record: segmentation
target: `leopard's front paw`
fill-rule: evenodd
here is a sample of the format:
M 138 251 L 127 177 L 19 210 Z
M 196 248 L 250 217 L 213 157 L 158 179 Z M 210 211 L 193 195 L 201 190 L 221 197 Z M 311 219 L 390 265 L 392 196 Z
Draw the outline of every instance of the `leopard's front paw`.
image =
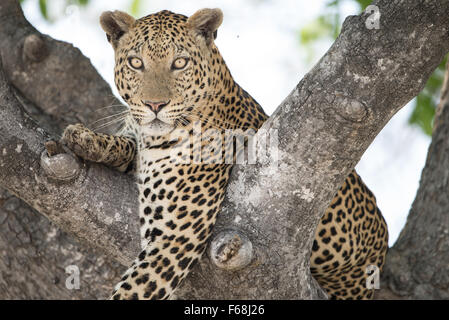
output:
M 62 143 L 74 152 L 78 156 L 86 160 L 96 162 L 100 162 L 103 157 L 100 139 L 96 133 L 81 124 L 76 124 L 67 126 L 64 131 L 62 137 L 60 141 Z

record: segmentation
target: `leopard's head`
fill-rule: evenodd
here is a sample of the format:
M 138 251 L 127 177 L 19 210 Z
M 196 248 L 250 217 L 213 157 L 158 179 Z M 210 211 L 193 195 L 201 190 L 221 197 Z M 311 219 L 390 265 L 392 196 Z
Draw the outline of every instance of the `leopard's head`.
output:
M 162 11 L 137 20 L 126 13 L 119 11 L 108 11 L 101 14 L 100 22 L 115 52 L 115 83 L 121 96 L 128 104 L 133 121 L 141 128 L 143 133 L 152 136 L 162 136 L 168 134 L 178 127 L 187 125 L 199 117 L 207 116 L 212 108 L 207 102 L 215 99 L 214 95 L 228 71 L 223 60 L 214 43 L 223 16 L 220 9 L 203 9 L 188 17 L 168 11 Z

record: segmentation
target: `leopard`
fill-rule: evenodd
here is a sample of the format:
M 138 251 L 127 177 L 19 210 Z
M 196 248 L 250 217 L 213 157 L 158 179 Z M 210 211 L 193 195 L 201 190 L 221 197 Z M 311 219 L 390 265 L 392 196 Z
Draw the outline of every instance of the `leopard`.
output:
M 123 125 L 114 135 L 96 132 L 79 123 L 67 126 L 60 141 L 84 161 L 100 163 L 120 171 L 133 174 L 138 188 L 140 233 L 142 250 L 114 288 L 110 298 L 115 300 L 136 299 L 160 300 L 172 298 L 174 293 L 204 253 L 223 202 L 232 167 L 232 161 L 224 161 L 225 150 L 234 150 L 233 161 L 239 152 L 232 141 L 225 143 L 215 136 L 226 130 L 239 130 L 244 133 L 257 131 L 269 117 L 256 100 L 236 83 L 216 45 L 217 31 L 223 20 L 223 11 L 206 8 L 188 16 L 165 10 L 136 19 L 123 11 L 106 11 L 100 15 L 100 24 L 115 53 L 114 82 L 127 109 Z M 366 271 L 370 266 L 381 270 L 385 262 L 388 239 L 387 226 L 374 197 L 354 169 L 346 179 L 322 217 L 316 231 L 310 258 L 310 272 L 331 299 L 373 299 L 375 288 L 366 284 L 372 271 Z

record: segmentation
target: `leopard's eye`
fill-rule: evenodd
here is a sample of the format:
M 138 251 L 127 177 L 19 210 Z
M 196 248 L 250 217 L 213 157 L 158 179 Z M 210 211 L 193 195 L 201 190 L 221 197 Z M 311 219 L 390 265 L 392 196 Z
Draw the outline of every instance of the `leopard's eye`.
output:
M 131 57 L 127 59 L 130 66 L 131 67 L 134 69 L 139 70 L 143 68 L 143 64 L 142 60 L 136 57 Z
M 172 64 L 172 69 L 177 70 L 179 70 L 185 68 L 187 64 L 189 59 L 187 58 L 177 58 Z

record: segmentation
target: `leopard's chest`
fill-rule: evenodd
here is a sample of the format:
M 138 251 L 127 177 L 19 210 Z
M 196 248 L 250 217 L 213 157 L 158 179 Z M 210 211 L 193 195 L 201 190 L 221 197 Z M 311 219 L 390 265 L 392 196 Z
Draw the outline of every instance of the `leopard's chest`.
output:
M 139 213 L 141 234 L 142 244 L 143 248 L 151 237 L 151 230 L 155 228 L 161 229 L 166 228 L 166 223 L 176 218 L 176 213 L 172 206 L 174 202 L 178 202 L 177 189 L 176 185 L 179 183 L 178 175 L 175 164 L 170 162 L 170 150 L 150 149 L 141 149 L 138 153 L 137 158 L 136 179 L 139 192 Z
M 196 163 L 192 161 L 182 162 L 177 156 L 180 150 L 169 148 L 165 149 L 148 148 L 139 151 L 137 157 L 137 183 L 139 191 L 139 213 L 141 226 L 142 246 L 146 245 L 149 241 L 156 241 L 153 236 L 154 230 L 163 230 L 162 238 L 174 236 L 181 231 L 186 232 L 186 228 L 192 232 L 191 237 L 205 237 L 205 233 L 201 233 L 199 229 L 189 229 L 193 226 L 200 227 L 213 225 L 217 213 L 222 201 L 229 174 L 229 165 L 218 163 L 209 164 L 205 163 Z

